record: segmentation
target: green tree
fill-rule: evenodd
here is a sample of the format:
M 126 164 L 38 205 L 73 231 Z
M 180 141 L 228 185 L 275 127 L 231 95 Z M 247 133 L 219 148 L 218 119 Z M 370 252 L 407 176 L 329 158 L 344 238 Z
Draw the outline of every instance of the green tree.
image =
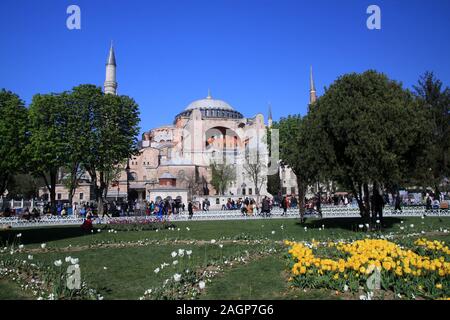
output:
M 4 194 L 13 175 L 22 169 L 26 161 L 25 148 L 27 141 L 28 112 L 19 96 L 2 88 L 0 92 L 0 154 L 0 195 Z
M 319 173 L 317 169 L 321 162 L 321 158 L 316 156 L 316 149 L 314 145 L 317 141 L 311 139 L 309 131 L 309 125 L 310 121 L 307 117 L 303 118 L 299 115 L 293 115 L 286 118 L 281 118 L 280 121 L 273 124 L 273 129 L 279 129 L 279 154 L 283 165 L 288 165 L 296 176 L 297 182 L 299 201 L 299 210 L 302 222 L 304 220 L 305 208 L 305 198 L 308 186 L 317 180 Z
M 131 98 L 127 96 L 119 96 L 108 94 L 103 94 L 100 88 L 93 85 L 82 85 L 73 89 L 73 94 L 75 98 L 79 116 L 83 119 L 84 127 L 81 138 L 82 152 L 82 165 L 90 175 L 94 188 L 100 214 L 103 210 L 103 204 L 107 194 L 108 188 L 108 184 L 114 176 L 118 166 L 120 166 L 130 157 L 138 153 L 137 144 L 137 136 L 139 132 L 139 112 L 137 103 Z
M 30 136 L 30 142 L 27 147 L 29 169 L 32 174 L 43 179 L 50 194 L 50 201 L 52 213 L 56 214 L 56 188 L 59 169 L 67 163 L 67 152 L 69 141 L 67 140 L 66 131 L 68 120 L 67 112 L 62 95 L 53 94 L 43 95 L 38 94 L 33 97 L 29 110 Z
M 419 78 L 418 86 L 414 86 L 416 96 L 420 105 L 427 111 L 428 119 L 427 124 L 431 127 L 430 134 L 428 138 L 427 151 L 420 167 L 422 169 L 423 181 L 434 188 L 436 193 L 439 194 L 441 190 L 440 186 L 444 179 L 450 177 L 450 88 L 447 87 L 443 88 L 443 84 L 440 80 L 436 78 L 432 72 L 427 72 Z
M 211 183 L 219 195 L 224 195 L 231 182 L 235 180 L 236 176 L 236 172 L 234 166 L 225 163 L 221 163 L 211 162 L 210 166 L 212 174 Z
M 309 116 L 311 122 L 308 128 L 311 138 L 321 142 L 315 144 L 315 154 L 321 154 L 324 162 L 320 169 L 322 175 L 343 185 L 355 195 L 362 217 L 369 221 L 371 188 L 375 185 L 386 185 L 397 186 L 407 183 L 415 171 L 417 160 L 423 153 L 426 134 L 426 118 L 410 92 L 402 88 L 401 84 L 388 79 L 386 75 L 371 71 L 360 74 L 348 74 L 341 77 L 328 88 L 323 96 L 319 98 Z
M 267 184 L 268 192 L 274 197 L 278 197 L 278 195 L 281 190 L 281 181 L 279 173 L 271 175 L 269 175 L 267 177 Z
M 30 199 L 38 197 L 39 193 L 39 188 L 45 185 L 41 178 L 37 178 L 29 174 L 24 173 L 14 174 L 8 186 L 8 197 L 16 199 Z

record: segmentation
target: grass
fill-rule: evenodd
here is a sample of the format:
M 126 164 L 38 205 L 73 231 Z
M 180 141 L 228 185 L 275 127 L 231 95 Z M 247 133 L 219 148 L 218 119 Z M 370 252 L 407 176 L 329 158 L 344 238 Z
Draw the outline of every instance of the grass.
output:
M 21 290 L 21 288 L 14 282 L 3 279 L 0 279 L 0 300 L 26 300 L 33 299 L 33 295 L 25 291 Z
M 360 219 L 311 219 L 304 225 L 300 225 L 296 219 L 272 220 L 185 222 L 177 222 L 175 231 L 168 230 L 152 231 L 126 231 L 114 233 L 105 232 L 86 234 L 78 227 L 48 227 L 44 228 L 0 231 L 0 247 L 7 246 L 17 240 L 16 234 L 21 233 L 20 243 L 25 245 L 25 252 L 14 254 L 21 259 L 27 259 L 28 253 L 33 255 L 33 261 L 51 264 L 55 261 L 70 256 L 79 260 L 83 280 L 96 289 L 107 299 L 138 299 L 148 289 L 158 286 L 182 267 L 194 270 L 206 265 L 211 260 L 223 260 L 238 253 L 255 252 L 268 246 L 282 248 L 281 240 L 334 240 L 352 237 L 363 237 L 366 233 L 356 232 Z M 200 299 L 338 299 L 342 297 L 323 290 L 310 290 L 306 292 L 289 288 L 287 280 L 286 261 L 279 249 L 278 252 L 265 256 L 256 255 L 245 264 L 226 268 L 208 284 Z M 450 229 L 450 218 L 430 218 L 424 220 L 420 218 L 385 218 L 385 233 L 393 232 L 428 231 L 444 228 Z M 31 298 L 29 294 L 22 291 L 13 283 L 0 279 L 0 300 L 10 297 L 21 299 Z M 171 264 L 173 260 L 170 253 L 181 248 L 193 251 L 191 259 L 181 258 L 177 266 L 170 266 L 157 274 L 153 271 L 164 262 Z M 431 233 L 428 238 L 449 241 L 450 235 Z M 47 243 L 46 251 L 40 249 L 40 243 Z M 9 253 L 0 254 L 0 260 L 9 257 Z M 247 238 L 260 241 L 246 241 Z M 211 244 L 212 239 L 216 240 L 216 244 Z M 408 230 L 400 231 L 401 226 Z M 324 231 L 318 229 L 325 225 Z

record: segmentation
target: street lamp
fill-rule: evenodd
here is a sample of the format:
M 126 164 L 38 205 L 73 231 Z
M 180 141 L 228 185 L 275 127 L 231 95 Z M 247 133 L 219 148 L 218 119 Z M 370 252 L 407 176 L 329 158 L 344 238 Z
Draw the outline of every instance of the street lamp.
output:
M 128 206 L 128 212 L 130 208 L 130 191 L 129 193 L 130 185 L 129 178 L 130 174 L 130 170 L 129 159 L 127 161 L 126 171 L 126 175 L 127 191 L 126 202 Z

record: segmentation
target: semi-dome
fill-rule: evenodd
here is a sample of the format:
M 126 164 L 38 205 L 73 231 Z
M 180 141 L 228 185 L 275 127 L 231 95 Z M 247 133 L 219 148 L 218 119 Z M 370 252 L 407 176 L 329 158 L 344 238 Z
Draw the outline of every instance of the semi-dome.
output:
M 193 110 L 200 110 L 203 119 L 210 118 L 235 119 L 239 119 L 243 118 L 243 115 L 232 107 L 229 104 L 222 100 L 212 98 L 210 92 L 208 92 L 208 96 L 203 99 L 196 100 L 189 104 L 181 113 L 176 116 L 176 119 L 180 117 L 189 117 Z

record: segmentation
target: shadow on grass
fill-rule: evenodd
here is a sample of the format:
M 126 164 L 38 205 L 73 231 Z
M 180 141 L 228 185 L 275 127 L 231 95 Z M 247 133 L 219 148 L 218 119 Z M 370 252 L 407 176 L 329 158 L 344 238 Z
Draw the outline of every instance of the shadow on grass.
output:
M 330 228 L 341 229 L 351 231 L 358 231 L 359 225 L 364 223 L 362 218 L 336 218 L 310 219 L 306 219 L 305 223 L 296 222 L 299 227 L 320 228 L 323 224 L 326 228 Z M 401 222 L 404 218 L 391 217 L 383 218 L 382 229 L 385 230 L 391 229 L 394 225 L 402 223 Z
M 26 234 L 26 236 L 21 236 L 20 243 L 25 245 L 30 244 L 36 244 L 45 243 L 57 240 L 86 236 L 91 234 L 85 231 L 79 226 L 68 226 L 66 227 L 47 227 L 31 229 L 12 229 L 4 230 L 0 231 L 0 244 L 11 244 L 16 240 L 17 234 L 22 233 Z

